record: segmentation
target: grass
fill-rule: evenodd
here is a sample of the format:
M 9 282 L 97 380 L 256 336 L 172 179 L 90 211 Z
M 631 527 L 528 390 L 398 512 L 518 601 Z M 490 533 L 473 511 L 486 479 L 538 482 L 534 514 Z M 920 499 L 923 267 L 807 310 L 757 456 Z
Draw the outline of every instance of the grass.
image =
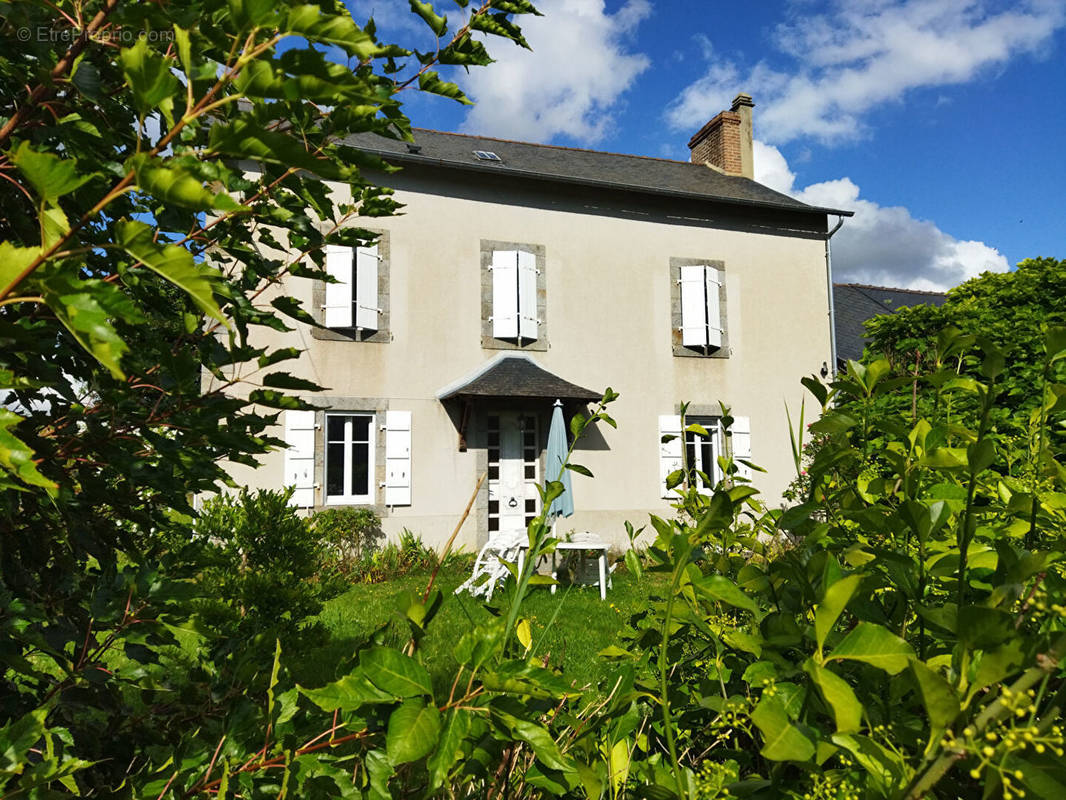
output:
M 530 621 L 534 656 L 545 659 L 578 686 L 593 685 L 609 677 L 613 667 L 596 656 L 601 649 L 618 642 L 618 633 L 633 613 L 647 607 L 649 595 L 662 580 L 659 576 L 646 576 L 640 580 L 625 574 L 615 576 L 605 602 L 601 600 L 595 586 L 562 589 L 552 596 L 546 588 L 532 591 L 519 614 Z M 397 606 L 397 599 L 407 591 L 422 596 L 429 575 L 409 575 L 382 583 L 356 585 L 327 604 L 318 618 L 330 635 L 320 648 L 306 650 L 290 668 L 298 682 L 311 687 L 332 681 L 356 660 L 355 654 L 361 644 L 372 641 L 402 647 L 409 640 L 409 630 Z M 491 614 L 482 601 L 467 594 L 455 595 L 454 590 L 467 576 L 439 576 L 437 583 L 443 594 L 443 603 L 420 646 L 423 661 L 431 673 L 436 689 L 446 693 L 458 668 L 452 650 L 462 635 Z M 506 603 L 506 593 L 497 591 L 493 602 Z

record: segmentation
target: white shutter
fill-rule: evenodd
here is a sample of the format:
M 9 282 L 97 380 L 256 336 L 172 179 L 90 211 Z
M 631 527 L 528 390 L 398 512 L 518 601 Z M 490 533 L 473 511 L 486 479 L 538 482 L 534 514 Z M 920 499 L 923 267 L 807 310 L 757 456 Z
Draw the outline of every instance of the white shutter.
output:
M 335 245 L 326 245 L 326 272 L 338 282 L 326 284 L 324 312 L 324 323 L 325 327 L 342 328 L 352 327 L 353 273 L 353 248 Z
M 517 338 L 519 332 L 518 315 L 518 252 L 513 250 L 493 250 L 492 277 L 493 292 L 492 313 L 492 322 L 493 338 Z
M 386 414 L 386 441 L 385 446 L 386 460 L 385 505 L 411 505 L 411 412 L 388 410 Z
M 680 271 L 681 321 L 682 341 L 683 346 L 702 346 L 707 344 L 707 312 L 705 267 L 701 265 L 694 266 L 681 266 Z
M 518 251 L 519 336 L 524 340 L 534 340 L 538 339 L 537 296 L 537 279 L 536 258 L 533 253 Z
M 289 504 L 300 507 L 311 507 L 315 506 L 314 486 L 315 412 L 306 410 L 296 411 L 291 410 L 284 412 L 284 437 L 287 447 L 284 454 L 284 476 L 283 485 L 296 487 Z
M 674 472 L 683 468 L 683 434 L 681 428 L 681 417 L 677 415 L 659 415 L 659 442 L 660 482 L 661 498 L 672 498 L 676 497 L 674 489 L 667 489 L 666 485 L 668 476 Z M 662 441 L 663 437 L 671 434 L 675 437 L 666 443 Z
M 707 326 L 707 344 L 716 347 L 721 347 L 723 343 L 723 330 L 720 297 L 720 290 L 722 282 L 722 273 L 716 268 L 707 266 L 705 281 L 706 286 Z
M 378 315 L 378 275 L 379 269 L 378 246 L 376 244 L 365 248 L 358 248 L 356 257 L 355 300 L 355 327 L 365 330 L 374 331 L 379 330 Z
M 731 428 L 732 440 L 732 455 L 738 469 L 737 476 L 751 480 L 753 472 L 747 465 L 740 463 L 740 459 L 751 460 L 751 436 L 750 417 L 734 417 L 733 424 Z

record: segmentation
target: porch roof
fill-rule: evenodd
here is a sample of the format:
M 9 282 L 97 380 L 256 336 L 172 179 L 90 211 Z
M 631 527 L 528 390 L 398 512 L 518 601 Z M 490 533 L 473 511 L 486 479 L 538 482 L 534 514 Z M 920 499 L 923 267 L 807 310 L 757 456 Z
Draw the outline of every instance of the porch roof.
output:
M 442 401 L 451 399 L 506 398 L 555 399 L 586 402 L 593 402 L 600 399 L 603 394 L 569 382 L 540 367 L 530 356 L 520 353 L 506 353 L 495 357 L 473 373 L 441 389 L 436 396 Z

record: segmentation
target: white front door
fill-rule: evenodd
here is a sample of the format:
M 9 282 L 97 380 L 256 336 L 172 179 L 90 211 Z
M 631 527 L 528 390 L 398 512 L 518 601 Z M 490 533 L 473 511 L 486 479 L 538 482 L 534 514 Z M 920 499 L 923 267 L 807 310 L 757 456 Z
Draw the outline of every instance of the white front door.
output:
M 536 487 L 539 479 L 539 440 L 535 415 L 518 412 L 501 412 L 488 415 L 488 526 L 490 534 L 500 531 L 507 532 L 525 529 L 539 511 L 539 494 Z

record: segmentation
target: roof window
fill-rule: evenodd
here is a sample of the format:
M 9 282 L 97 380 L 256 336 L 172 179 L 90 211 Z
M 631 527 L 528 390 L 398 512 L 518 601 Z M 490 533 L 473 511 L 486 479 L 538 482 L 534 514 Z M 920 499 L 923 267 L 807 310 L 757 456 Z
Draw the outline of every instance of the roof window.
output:
M 502 159 L 493 151 L 475 150 L 473 152 L 476 158 L 481 161 L 496 162 L 502 163 Z

